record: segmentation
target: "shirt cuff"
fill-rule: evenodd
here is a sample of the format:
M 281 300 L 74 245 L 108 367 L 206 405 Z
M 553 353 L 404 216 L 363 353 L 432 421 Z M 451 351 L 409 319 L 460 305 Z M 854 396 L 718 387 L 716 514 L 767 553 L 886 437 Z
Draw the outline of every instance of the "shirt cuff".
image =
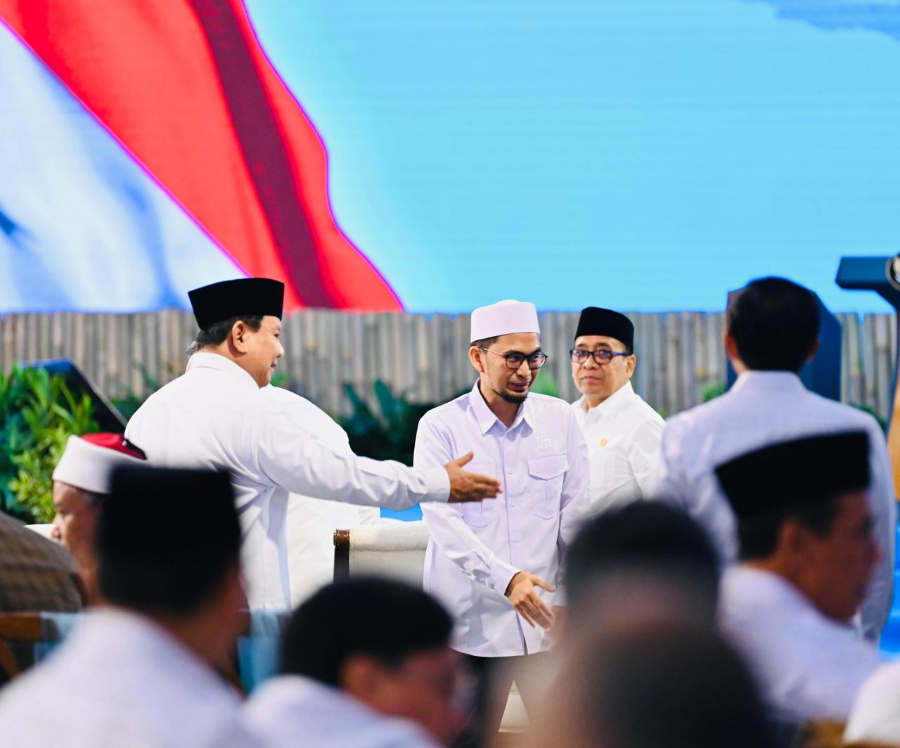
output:
M 510 582 L 515 575 L 521 571 L 521 570 L 505 562 L 495 558 L 491 566 L 490 577 L 490 587 L 504 596 Z
M 422 472 L 426 485 L 426 494 L 423 501 L 439 502 L 448 503 L 450 495 L 450 479 L 446 468 L 442 467 L 424 469 Z

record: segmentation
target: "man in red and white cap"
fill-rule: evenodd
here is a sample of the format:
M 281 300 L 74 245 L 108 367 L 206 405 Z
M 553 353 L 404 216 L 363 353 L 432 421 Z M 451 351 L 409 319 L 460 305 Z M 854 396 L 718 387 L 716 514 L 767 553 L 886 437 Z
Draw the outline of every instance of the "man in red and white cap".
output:
M 70 436 L 63 454 L 53 473 L 53 500 L 56 511 L 52 534 L 71 554 L 75 560 L 88 603 L 95 604 L 97 597 L 96 574 L 97 562 L 95 546 L 95 531 L 100 502 L 110 491 L 112 471 L 118 466 L 140 464 L 147 459 L 142 451 L 117 433 L 95 433 L 82 436 Z

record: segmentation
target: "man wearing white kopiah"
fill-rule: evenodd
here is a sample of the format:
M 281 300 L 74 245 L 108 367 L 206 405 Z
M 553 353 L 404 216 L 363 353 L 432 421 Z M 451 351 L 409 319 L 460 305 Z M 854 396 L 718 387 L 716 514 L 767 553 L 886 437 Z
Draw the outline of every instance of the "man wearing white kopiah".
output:
M 474 450 L 477 470 L 500 478 L 504 492 L 501 500 L 463 507 L 425 505 L 422 511 L 430 533 L 424 576 L 426 590 L 440 598 L 457 620 L 454 648 L 462 652 L 479 679 L 479 701 L 471 728 L 460 745 L 476 745 L 479 732 L 488 741 L 498 728 L 505 698 L 515 677 L 527 709 L 534 703 L 536 682 L 527 678 L 535 661 L 550 644 L 545 633 L 553 626 L 560 602 L 556 594 L 562 552 L 588 513 L 589 469 L 585 442 L 570 406 L 557 398 L 528 393 L 547 357 L 543 354 L 535 305 L 511 300 L 476 309 L 472 314 L 469 360 L 480 376 L 470 392 L 427 413 L 419 423 L 414 460 L 416 467 L 430 468 Z M 491 698 L 487 684 L 492 680 L 496 690 Z
M 93 605 L 100 601 L 97 577 L 96 527 L 102 501 L 109 494 L 113 471 L 116 467 L 142 465 L 146 456 L 137 446 L 126 441 L 119 433 L 94 433 L 79 437 L 74 435 L 68 438 L 65 450 L 53 472 L 53 501 L 56 512 L 53 523 L 52 536 L 70 552 L 76 563 L 78 576 L 82 583 L 86 603 Z
M 588 444 L 591 470 L 591 509 L 596 513 L 613 506 L 650 497 L 653 473 L 658 459 L 664 419 L 635 393 L 631 383 L 636 363 L 634 352 L 634 325 L 628 317 L 616 311 L 594 307 L 582 309 L 570 355 L 574 382 L 583 396 L 571 405 Z
M 189 371 L 151 396 L 129 421 L 125 436 L 143 447 L 151 464 L 226 469 L 232 474 L 243 531 L 243 552 L 250 607 L 289 608 L 290 594 L 285 519 L 289 492 L 357 504 L 402 509 L 423 501 L 477 501 L 497 494 L 498 481 L 463 470 L 471 455 L 431 470 L 416 470 L 391 461 L 381 462 L 334 450 L 303 424 L 294 422 L 275 399 L 261 395 L 284 351 L 279 341 L 284 285 L 270 279 L 238 279 L 205 286 L 188 294 L 200 329 Z

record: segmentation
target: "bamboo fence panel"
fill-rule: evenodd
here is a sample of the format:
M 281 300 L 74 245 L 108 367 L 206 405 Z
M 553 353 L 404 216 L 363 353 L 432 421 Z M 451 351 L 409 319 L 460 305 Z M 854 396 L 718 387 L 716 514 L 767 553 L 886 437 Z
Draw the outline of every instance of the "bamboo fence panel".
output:
M 277 371 L 288 376 L 288 386 L 334 414 L 347 414 L 351 408 L 343 386 L 349 384 L 376 409 L 372 385 L 379 379 L 414 402 L 439 403 L 470 389 L 475 376 L 468 360 L 469 324 L 468 315 L 353 314 L 323 310 L 305 310 L 285 318 L 283 340 L 287 352 Z M 197 331 L 192 315 L 178 309 L 155 313 L 95 315 L 81 314 L 11 314 L 0 318 L 0 368 L 7 372 L 14 363 L 60 357 L 72 359 L 101 390 L 112 398 L 149 395 L 152 381 L 163 385 L 183 372 L 187 348 Z M 705 389 L 726 379 L 726 361 L 722 345 L 724 314 L 675 312 L 655 314 L 635 313 L 637 367 L 633 382 L 638 393 L 666 416 L 700 403 Z M 892 315 L 839 314 L 843 335 L 841 362 L 843 401 L 867 407 L 886 419 L 891 404 L 897 344 L 896 324 Z M 570 401 L 579 397 L 571 376 L 568 354 L 577 320 L 577 313 L 542 312 L 543 345 L 550 358 L 541 376 L 552 375 L 563 398 Z

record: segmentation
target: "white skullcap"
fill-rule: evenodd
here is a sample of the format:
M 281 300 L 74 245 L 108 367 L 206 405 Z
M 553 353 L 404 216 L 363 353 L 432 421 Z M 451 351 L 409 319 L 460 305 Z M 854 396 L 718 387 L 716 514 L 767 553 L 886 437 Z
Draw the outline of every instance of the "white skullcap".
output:
M 69 436 L 64 452 L 53 473 L 52 480 L 62 482 L 91 493 L 102 494 L 110 493 L 112 472 L 116 467 L 123 466 L 146 465 L 145 460 L 117 434 L 90 434 L 85 438 Z
M 535 333 L 540 334 L 537 311 L 535 305 L 529 302 L 521 302 L 513 300 L 504 300 L 491 305 L 478 308 L 471 313 L 471 331 L 470 342 L 507 334 L 518 333 Z

